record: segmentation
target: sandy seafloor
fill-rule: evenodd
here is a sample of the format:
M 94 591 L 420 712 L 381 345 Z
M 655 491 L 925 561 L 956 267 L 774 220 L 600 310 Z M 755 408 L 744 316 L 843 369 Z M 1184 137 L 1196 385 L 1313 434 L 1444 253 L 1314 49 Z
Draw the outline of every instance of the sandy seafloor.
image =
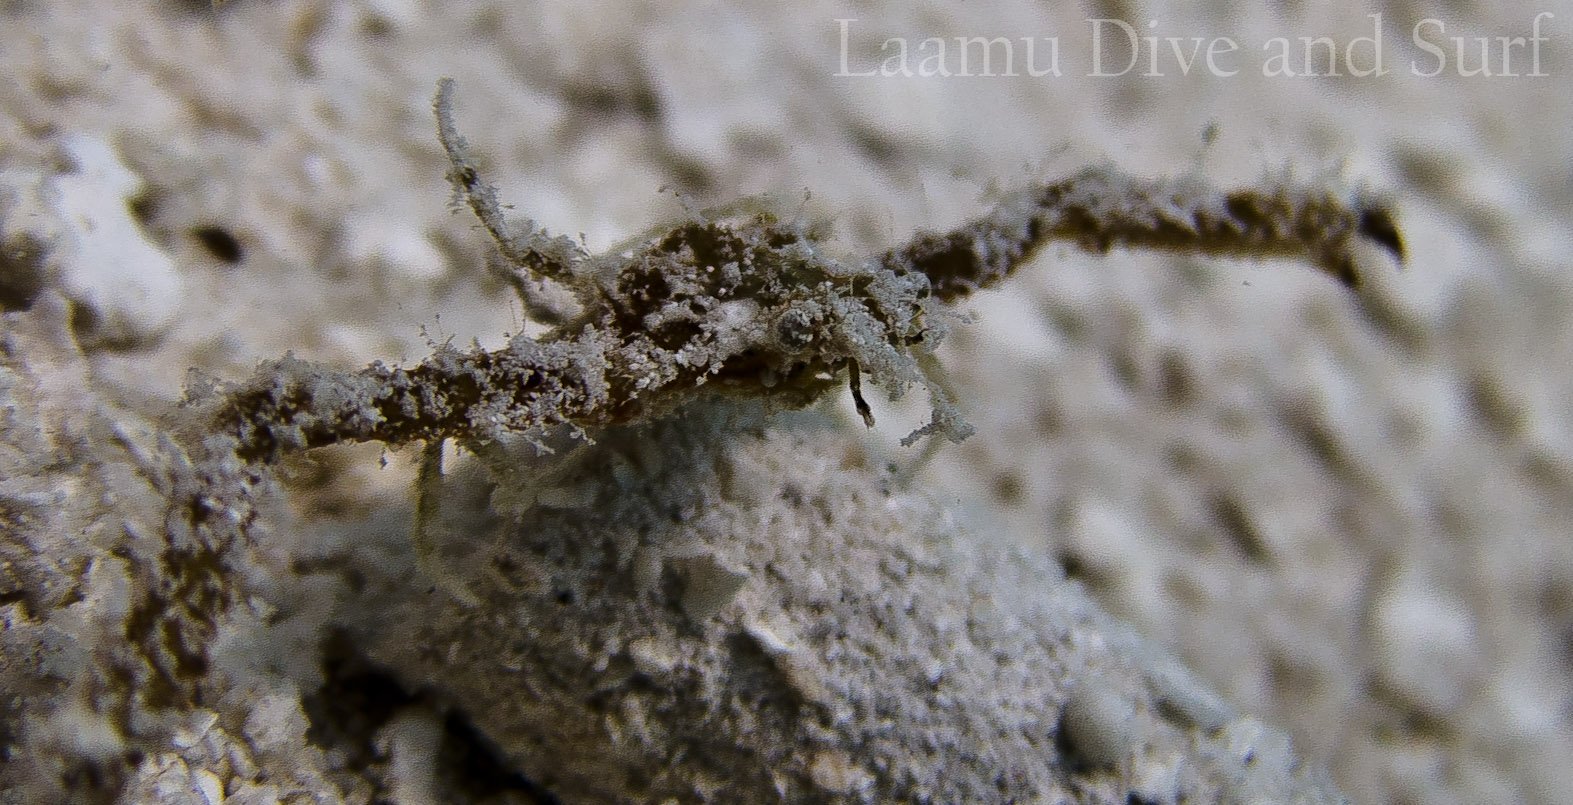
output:
M 1278 725 L 1357 802 L 1558 802 L 1573 788 L 1573 296 L 1569 231 L 1573 210 L 1573 8 L 1553 3 L 1205 3 L 1190 11 L 1129 3 L 469 3 L 280 1 L 98 3 L 3 1 L 0 15 L 0 172 L 14 210 L 26 210 L 26 187 L 100 168 L 85 205 L 134 203 L 124 248 L 106 248 L 102 276 L 45 277 L 98 312 L 83 336 L 96 375 L 131 409 L 154 412 L 178 399 L 188 366 L 233 379 L 284 351 L 348 366 L 423 358 L 429 337 L 496 344 L 521 326 L 519 306 L 481 269 L 489 247 L 466 217 L 452 215 L 429 105 L 439 75 L 457 79 L 457 120 L 508 204 L 598 250 L 682 213 L 675 193 L 700 206 L 767 192 L 832 221 L 848 253 L 869 253 L 982 211 L 989 193 L 1105 162 L 1142 175 L 1193 175 L 1224 187 L 1272 176 L 1387 195 L 1409 251 L 1403 270 L 1373 252 L 1358 295 L 1292 261 L 1251 262 L 1052 249 L 1007 286 L 964 303 L 977 321 L 956 326 L 940 355 L 976 436 L 923 464 L 916 478 L 980 532 L 1056 555 L 1105 607 L 1180 656 L 1237 706 Z M 837 75 L 878 70 L 882 41 L 903 38 L 918 71 L 925 37 L 1058 37 L 1060 75 Z M 407 462 L 381 471 L 374 450 L 357 453 L 312 504 L 340 512 L 408 484 Z M 1093 75 L 1093 18 L 1121 19 L 1157 41 L 1157 76 L 1145 42 L 1125 75 Z M 1304 72 L 1300 38 L 1327 36 L 1339 50 L 1343 76 L 1263 75 L 1274 36 L 1290 40 L 1288 69 Z M 892 408 L 878 399 L 870 449 L 903 466 L 914 457 L 895 443 L 922 418 L 919 395 Z M 1201 37 L 1202 57 L 1184 76 L 1166 37 Z M 1477 67 L 1483 36 L 1495 75 L 1462 75 L 1452 36 L 1466 36 L 1463 68 Z M 1105 25 L 1104 72 L 1118 72 L 1129 54 Z M 14 259 L 5 264 L 8 300 L 29 293 Z M 1239 47 L 1208 68 L 1204 47 L 1223 36 Z M 1349 75 L 1372 64 L 1375 25 L 1384 74 Z M 0 205 L 7 238 L 29 230 Z M 1503 44 L 1529 35 L 1537 14 L 1544 43 Z M 1411 40 L 1416 26 L 1446 61 Z

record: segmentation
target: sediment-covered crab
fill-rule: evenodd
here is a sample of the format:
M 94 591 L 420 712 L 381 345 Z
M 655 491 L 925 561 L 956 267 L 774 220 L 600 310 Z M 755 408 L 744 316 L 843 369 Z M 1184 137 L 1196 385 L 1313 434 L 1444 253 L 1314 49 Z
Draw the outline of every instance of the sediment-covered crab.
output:
M 709 217 L 699 213 L 665 232 L 599 256 L 588 255 L 576 241 L 506 217 L 494 191 L 481 179 L 452 120 L 452 81 L 440 81 L 434 106 L 456 199 L 470 208 L 496 243 L 528 308 L 533 306 L 532 289 L 551 284 L 571 292 L 574 302 L 544 337 L 516 336 L 501 350 L 441 346 L 427 360 L 406 369 L 375 363 L 357 372 L 334 371 L 289 357 L 264 364 L 251 380 L 223 387 L 212 410 L 219 431 L 233 438 L 240 458 L 268 462 L 282 453 L 341 442 L 380 441 L 390 445 L 454 438 L 473 449 L 509 433 L 537 442 L 549 430 L 564 425 L 585 433 L 609 426 L 650 421 L 705 393 L 766 397 L 785 406 L 804 406 L 847 376 L 863 419 L 873 425 L 860 385 L 865 376 L 895 397 L 920 384 L 931 395 L 933 418 L 905 441 L 936 434 L 959 441 L 971 431 L 933 375 L 930 352 L 943 335 L 942 306 L 1003 281 L 1050 241 L 1066 241 L 1094 251 L 1131 247 L 1225 256 L 1299 256 L 1352 287 L 1360 282 L 1352 246 L 1363 237 L 1402 259 L 1401 239 L 1388 209 L 1368 197 L 1347 198 L 1327 190 L 1278 184 L 1221 192 L 1194 180 L 1146 180 L 1099 167 L 1009 196 L 988 214 L 949 233 L 920 233 L 909 243 L 872 259 L 846 260 L 827 254 L 812 226 L 762 213 Z

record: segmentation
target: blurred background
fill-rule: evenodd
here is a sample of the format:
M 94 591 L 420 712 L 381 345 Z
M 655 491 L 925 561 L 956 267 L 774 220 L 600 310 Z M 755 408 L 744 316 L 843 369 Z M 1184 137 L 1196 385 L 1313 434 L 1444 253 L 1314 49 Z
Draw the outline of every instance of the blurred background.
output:
M 1366 256 L 1367 286 L 1354 294 L 1295 261 L 1233 261 L 1053 248 L 1006 286 L 969 300 L 940 356 L 976 436 L 925 458 L 895 442 L 924 419 L 921 399 L 875 403 L 881 426 L 864 434 L 845 399 L 828 402 L 872 448 L 961 513 L 977 534 L 1051 553 L 1108 608 L 1184 658 L 1237 705 L 1279 725 L 1358 802 L 1555 802 L 1573 779 L 1573 391 L 1569 232 L 1573 211 L 1573 9 L 1528 3 L 1204 3 L 1186 11 L 1139 3 L 849 2 L 624 3 L 235 0 L 227 4 L 0 0 L 0 153 L 0 305 L 19 310 L 52 284 L 76 302 L 75 326 L 99 373 L 132 407 L 161 412 L 179 397 L 189 366 L 230 379 L 283 352 L 346 365 L 419 359 L 446 338 L 495 345 L 529 324 L 486 268 L 490 245 L 466 216 L 452 214 L 429 104 L 439 75 L 457 79 L 456 116 L 488 178 L 516 210 L 599 250 L 699 207 L 759 193 L 835 225 L 837 248 L 865 255 L 983 212 L 992 194 L 1103 162 L 1140 175 L 1194 176 L 1224 187 L 1277 178 L 1387 198 L 1409 249 L 1403 270 L 1376 251 Z M 408 484 L 407 466 L 383 471 L 373 449 L 335 452 L 289 468 L 300 505 L 321 516 L 342 514 Z M 97 235 L 54 240 L 49 216 L 80 216 Z

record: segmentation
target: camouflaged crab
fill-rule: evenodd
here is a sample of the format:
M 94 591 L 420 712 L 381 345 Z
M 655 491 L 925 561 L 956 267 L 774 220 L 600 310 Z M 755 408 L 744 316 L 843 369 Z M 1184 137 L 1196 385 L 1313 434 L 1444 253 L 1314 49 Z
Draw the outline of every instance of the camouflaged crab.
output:
M 574 310 L 554 315 L 556 326 L 539 339 L 519 335 L 498 351 L 443 346 L 421 364 L 404 369 L 376 363 L 356 372 L 338 372 L 289 357 L 265 364 L 250 381 L 224 387 L 214 414 L 219 431 L 233 438 L 240 458 L 268 463 L 284 452 L 343 442 L 379 441 L 392 445 L 453 439 L 475 451 L 506 435 L 535 441 L 562 425 L 582 434 L 610 426 L 650 421 L 708 392 L 766 398 L 783 407 L 802 407 L 847 377 L 859 412 L 871 427 L 874 420 L 860 392 L 864 375 L 896 397 L 920 383 L 931 397 L 932 419 L 903 442 L 938 434 L 959 442 L 971 431 L 935 378 L 931 355 L 945 328 L 939 315 L 946 304 L 1001 282 L 1050 241 L 1067 241 L 1097 252 L 1120 246 L 1228 256 L 1300 256 L 1352 287 L 1360 282 L 1352 247 L 1358 238 L 1372 241 L 1402 259 L 1402 243 L 1389 211 L 1375 201 L 1282 184 L 1220 193 L 1194 180 L 1144 180 L 1099 167 L 1009 196 L 987 215 L 948 233 L 921 233 L 906 245 L 869 260 L 843 260 L 826 254 L 813 228 L 764 213 L 691 218 L 666 232 L 604 255 L 591 256 L 572 240 L 505 217 L 494 190 L 482 181 L 451 118 L 452 81 L 443 79 L 434 101 L 439 138 L 448 158 L 456 203 L 467 204 L 496 243 L 528 308 L 541 309 L 535 290 L 552 285 L 572 292 Z

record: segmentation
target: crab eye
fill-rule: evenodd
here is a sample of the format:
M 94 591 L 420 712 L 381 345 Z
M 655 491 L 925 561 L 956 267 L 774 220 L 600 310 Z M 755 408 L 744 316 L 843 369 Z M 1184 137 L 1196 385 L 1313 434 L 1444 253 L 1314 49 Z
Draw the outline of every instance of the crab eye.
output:
M 777 341 L 789 351 L 798 351 L 804 349 L 813 342 L 815 335 L 813 318 L 805 311 L 799 308 L 791 308 L 779 317 L 775 323 L 774 330 Z

